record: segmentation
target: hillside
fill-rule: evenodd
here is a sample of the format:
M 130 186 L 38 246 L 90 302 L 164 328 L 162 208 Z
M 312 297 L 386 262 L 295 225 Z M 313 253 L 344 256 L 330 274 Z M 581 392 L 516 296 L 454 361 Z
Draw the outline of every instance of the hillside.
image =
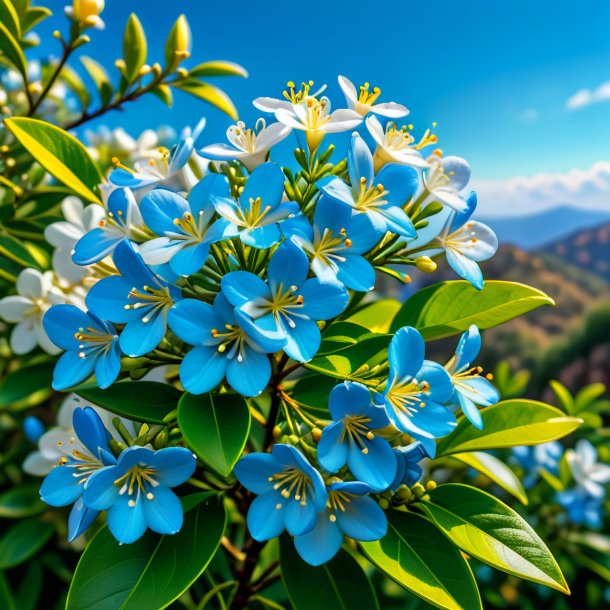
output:
M 589 272 L 592 272 L 610 282 L 610 222 L 598 226 L 586 230 L 576 231 L 565 237 L 546 246 L 542 251 L 550 253 L 568 263 Z

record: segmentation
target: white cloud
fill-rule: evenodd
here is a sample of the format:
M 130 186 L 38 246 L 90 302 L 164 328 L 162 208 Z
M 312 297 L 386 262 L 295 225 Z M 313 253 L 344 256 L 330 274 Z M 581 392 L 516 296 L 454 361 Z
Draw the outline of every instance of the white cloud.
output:
M 544 211 L 557 206 L 567 204 L 586 209 L 610 211 L 610 162 L 599 161 L 587 170 L 573 169 L 565 173 L 541 173 L 530 176 L 518 176 L 506 179 L 473 180 L 472 187 L 477 192 L 480 212 L 484 215 L 491 216 L 527 215 Z
M 610 81 L 607 81 L 598 86 L 597 88 L 592 90 L 586 89 L 581 89 L 567 100 L 566 107 L 569 110 L 574 110 L 593 104 L 605 101 L 610 101 Z

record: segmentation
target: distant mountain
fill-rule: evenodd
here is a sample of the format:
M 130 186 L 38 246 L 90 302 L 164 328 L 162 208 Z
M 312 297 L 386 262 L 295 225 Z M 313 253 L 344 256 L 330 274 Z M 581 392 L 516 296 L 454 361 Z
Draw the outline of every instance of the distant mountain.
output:
M 610 281 L 610 221 L 599 226 L 579 231 L 573 232 L 557 241 L 546 245 L 541 251 L 551 253 L 567 263 L 604 278 L 606 281 Z
M 585 210 L 569 205 L 563 205 L 547 211 L 523 216 L 477 218 L 493 228 L 502 243 L 512 244 L 526 250 L 534 250 L 559 240 L 577 231 L 593 228 L 603 223 L 610 222 L 610 206 L 608 212 L 602 211 Z

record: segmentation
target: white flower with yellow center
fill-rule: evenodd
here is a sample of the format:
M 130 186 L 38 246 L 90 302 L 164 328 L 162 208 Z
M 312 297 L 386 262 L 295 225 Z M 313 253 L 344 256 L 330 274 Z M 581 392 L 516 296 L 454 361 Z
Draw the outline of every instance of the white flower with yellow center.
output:
M 254 129 L 246 128 L 245 123 L 241 121 L 227 129 L 227 138 L 232 145 L 227 145 L 222 143 L 209 145 L 199 151 L 200 155 L 211 160 L 228 160 L 237 159 L 243 163 L 250 173 L 265 161 L 271 148 L 284 139 L 290 134 L 291 128 L 280 123 L 273 123 L 267 126 L 265 120 L 261 118 L 256 123 Z
M 365 82 L 358 90 L 350 80 L 343 76 L 338 76 L 338 82 L 345 96 L 348 107 L 356 112 L 363 117 L 370 113 L 372 113 L 389 118 L 398 118 L 406 116 L 410 111 L 404 106 L 394 102 L 390 102 L 374 104 L 381 94 L 381 90 L 377 87 L 370 88 L 369 82 Z
M 465 212 L 468 208 L 465 197 L 461 193 L 469 182 L 471 171 L 469 164 L 465 159 L 455 156 L 440 157 L 434 154 L 427 159 L 430 166 L 425 176 L 425 189 L 429 192 L 424 202 L 436 201 L 458 212 Z
M 53 272 L 42 273 L 34 269 L 29 268 L 23 270 L 19 275 L 16 282 L 17 295 L 7 296 L 0 300 L 0 317 L 7 322 L 16 324 L 11 333 L 10 344 L 12 351 L 17 355 L 25 354 L 31 351 L 38 345 L 49 354 L 58 354 L 61 350 L 50 341 L 42 325 L 42 318 L 51 305 L 66 302 L 67 298 L 60 290 L 53 285 Z

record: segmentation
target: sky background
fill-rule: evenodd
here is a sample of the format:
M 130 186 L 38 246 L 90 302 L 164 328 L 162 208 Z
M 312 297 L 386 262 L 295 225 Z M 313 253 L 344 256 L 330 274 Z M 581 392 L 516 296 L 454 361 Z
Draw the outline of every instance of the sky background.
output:
M 113 62 L 119 57 L 123 30 L 130 11 L 138 13 L 149 40 L 149 62 L 162 61 L 164 40 L 174 20 L 184 12 L 193 31 L 192 58 L 184 65 L 191 66 L 209 59 L 226 59 L 242 64 L 250 73 L 249 79 L 230 78 L 214 80 L 231 95 L 243 120 L 252 124 L 259 115 L 250 102 L 257 96 L 279 97 L 287 81 L 315 80 L 316 85 L 328 83 L 328 94 L 336 108 L 345 103 L 335 78 L 342 73 L 358 85 L 366 80 L 382 89 L 382 101 L 399 101 L 412 110 L 409 119 L 419 133 L 436 120 L 440 147 L 448 154 L 458 154 L 470 161 L 482 211 L 488 215 L 522 214 L 566 203 L 610 212 L 610 2 L 606 0 L 511 0 L 415 2 L 411 0 L 335 1 L 290 3 L 277 1 L 137 0 L 107 0 L 103 16 L 107 26 L 103 32 L 91 32 L 92 42 L 83 51 L 104 63 L 114 74 Z M 195 99 L 176 91 L 174 108 L 168 109 L 152 95 L 102 119 L 104 124 L 123 127 L 134 136 L 149 127 L 168 124 L 179 130 L 207 115 L 208 123 L 202 143 L 222 142 L 230 119 Z M 37 30 L 45 38 L 56 27 L 66 29 L 65 21 L 58 17 Z M 53 38 L 41 48 L 45 54 L 58 46 Z M 57 2 L 57 13 L 61 13 L 63 2 Z

